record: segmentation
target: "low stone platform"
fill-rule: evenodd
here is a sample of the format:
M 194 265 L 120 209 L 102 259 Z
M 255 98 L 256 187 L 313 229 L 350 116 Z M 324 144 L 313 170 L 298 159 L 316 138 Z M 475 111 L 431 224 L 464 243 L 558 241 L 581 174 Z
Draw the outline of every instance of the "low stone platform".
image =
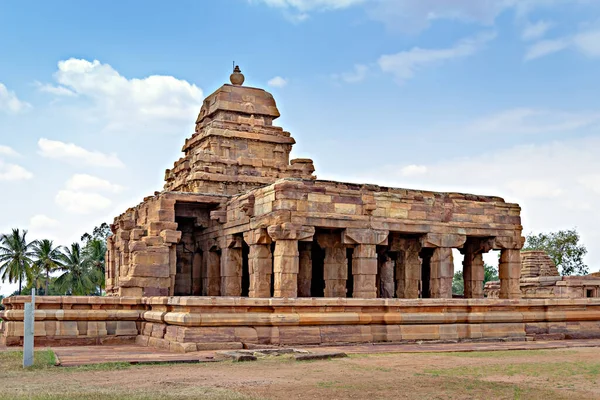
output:
M 208 350 L 223 350 L 249 348 L 253 346 L 296 346 L 377 343 L 412 343 L 420 341 L 482 341 L 497 340 L 600 339 L 600 299 L 505 300 L 501 299 L 420 299 L 286 298 L 255 299 L 240 297 L 153 297 L 149 298 L 55 297 L 40 297 L 36 299 L 35 324 L 36 344 L 43 346 L 119 345 L 134 343 L 175 352 L 187 353 Z M 0 343 L 10 346 L 22 345 L 24 305 L 30 297 L 18 296 L 3 300 L 7 309 L 0 315 L 6 322 L 0 336 Z
M 540 350 L 574 348 L 583 347 L 600 347 L 600 339 L 587 340 L 535 341 L 511 342 L 455 343 L 393 344 L 374 344 L 362 345 L 305 347 L 301 349 L 307 350 L 313 355 L 338 353 L 355 354 L 415 353 L 439 353 L 462 352 L 495 351 Z M 62 366 L 76 366 L 105 363 L 122 362 L 136 364 L 163 363 L 180 363 L 213 362 L 226 359 L 218 357 L 218 352 L 212 351 L 193 352 L 184 354 L 138 346 L 90 346 L 58 347 L 52 348 Z

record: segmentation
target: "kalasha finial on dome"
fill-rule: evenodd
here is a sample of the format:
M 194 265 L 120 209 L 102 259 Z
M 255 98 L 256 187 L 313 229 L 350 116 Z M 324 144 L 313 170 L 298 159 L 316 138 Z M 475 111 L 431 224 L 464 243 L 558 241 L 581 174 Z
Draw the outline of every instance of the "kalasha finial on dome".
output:
M 241 72 L 240 68 L 236 65 L 234 68 L 233 72 L 230 77 L 230 80 L 232 84 L 236 86 L 240 86 L 244 83 L 245 79 L 244 75 Z

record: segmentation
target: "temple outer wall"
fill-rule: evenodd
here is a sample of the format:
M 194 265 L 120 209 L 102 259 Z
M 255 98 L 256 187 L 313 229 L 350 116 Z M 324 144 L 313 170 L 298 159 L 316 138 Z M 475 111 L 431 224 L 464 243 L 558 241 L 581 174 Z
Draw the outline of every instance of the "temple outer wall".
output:
M 505 300 L 475 299 L 431 299 L 427 300 L 306 298 L 302 299 L 256 299 L 233 297 L 155 297 L 147 298 L 47 297 L 36 297 L 36 345 L 50 345 L 110 344 L 135 341 L 139 344 L 183 352 L 213 349 L 238 348 L 265 345 L 317 345 L 380 342 L 410 342 L 426 340 L 439 340 L 446 341 L 504 339 L 516 340 L 600 338 L 600 299 Z M 24 303 L 31 301 L 27 295 L 4 299 L 5 310 L 0 316 L 5 320 L 0 342 L 10 346 L 22 344 Z

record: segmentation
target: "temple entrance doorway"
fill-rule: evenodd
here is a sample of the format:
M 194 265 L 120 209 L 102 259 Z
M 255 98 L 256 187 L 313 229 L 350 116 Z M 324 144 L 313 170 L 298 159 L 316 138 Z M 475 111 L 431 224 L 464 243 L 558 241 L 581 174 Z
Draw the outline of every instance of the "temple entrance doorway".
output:
M 324 267 L 325 251 L 314 241 L 312 247 L 311 253 L 312 261 L 312 267 L 311 290 L 311 297 L 324 297 Z
M 354 285 L 352 265 L 354 249 L 352 248 L 347 248 L 346 251 L 346 255 L 348 264 L 348 268 L 346 284 L 346 297 L 350 298 L 353 297 L 353 289 Z
M 421 277 L 419 294 L 419 298 L 431 298 L 430 288 L 431 268 L 431 259 L 433 255 L 434 249 L 425 248 L 421 250 L 420 255 L 421 260 L 422 258 L 421 273 Z
M 194 281 L 194 268 L 195 248 L 194 227 L 195 219 L 184 217 L 177 217 L 175 221 L 178 223 L 178 228 L 182 233 L 182 237 L 180 241 L 176 246 L 176 254 L 177 256 L 174 295 L 177 296 L 186 296 L 193 295 Z
M 250 247 L 242 240 L 242 278 L 241 297 L 248 297 L 249 295 L 250 280 L 249 267 L 249 253 Z

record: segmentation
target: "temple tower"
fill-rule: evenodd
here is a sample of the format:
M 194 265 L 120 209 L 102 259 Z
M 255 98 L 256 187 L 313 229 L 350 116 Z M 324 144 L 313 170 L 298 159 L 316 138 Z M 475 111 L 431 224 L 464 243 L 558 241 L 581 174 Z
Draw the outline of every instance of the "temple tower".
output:
M 182 150 L 185 154 L 165 175 L 165 191 L 172 191 L 211 194 L 237 194 L 272 183 L 281 178 L 292 178 L 315 179 L 313 161 L 308 159 L 300 159 L 290 160 L 290 153 L 295 140 L 280 127 L 273 126 L 273 121 L 280 116 L 275 100 L 271 94 L 262 89 L 242 86 L 245 79 L 237 65 L 230 79 L 231 83 L 223 86 L 205 99 L 197 119 L 195 132 L 185 143 Z

